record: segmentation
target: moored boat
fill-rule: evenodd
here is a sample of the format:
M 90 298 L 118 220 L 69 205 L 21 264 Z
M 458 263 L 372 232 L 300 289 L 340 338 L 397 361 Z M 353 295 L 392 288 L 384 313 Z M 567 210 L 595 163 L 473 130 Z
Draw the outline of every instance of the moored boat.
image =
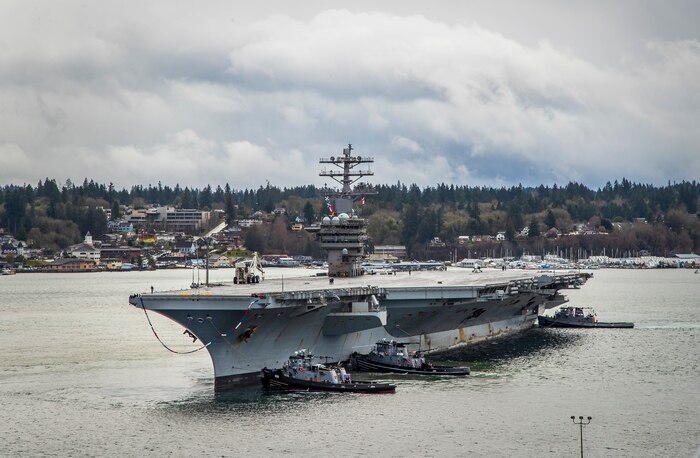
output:
M 562 307 L 556 312 L 554 316 L 548 316 L 542 315 L 538 317 L 538 322 L 541 327 L 562 327 L 585 328 L 633 328 L 635 323 L 625 322 L 602 322 L 598 321 L 596 313 L 591 307 Z
M 469 367 L 457 367 L 437 366 L 426 360 L 424 356 L 418 351 L 413 352 L 409 352 L 406 344 L 397 342 L 392 340 L 382 340 L 377 343 L 370 353 L 365 355 L 354 353 L 351 361 L 355 367 L 361 370 L 423 375 L 462 376 L 469 375 L 470 371 Z
M 262 385 L 267 388 L 298 389 L 316 391 L 351 392 L 369 393 L 394 392 L 397 386 L 389 383 L 380 383 L 372 381 L 353 381 L 351 375 L 341 366 L 330 367 L 323 364 L 314 364 L 312 355 L 307 354 L 305 350 L 300 350 L 290 357 L 281 369 L 262 369 Z

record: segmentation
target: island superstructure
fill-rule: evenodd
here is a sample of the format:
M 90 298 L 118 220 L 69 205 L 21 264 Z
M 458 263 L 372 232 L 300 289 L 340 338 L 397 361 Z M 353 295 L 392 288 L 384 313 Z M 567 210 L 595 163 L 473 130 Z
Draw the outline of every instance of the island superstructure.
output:
M 338 182 L 342 187 L 338 190 L 325 187 L 321 190 L 325 197 L 330 215 L 323 218 L 318 237 L 321 247 L 327 251 L 328 277 L 355 277 L 363 274 L 361 263 L 366 258 L 365 253 L 367 237 L 367 221 L 354 215 L 353 203 L 360 198 L 364 199 L 366 195 L 376 194 L 367 183 L 360 182 L 353 187 L 362 177 L 374 175 L 370 169 L 360 169 L 364 164 L 368 165 L 374 162 L 373 158 L 358 156 L 352 156 L 352 145 L 348 145 L 341 156 L 320 159 L 320 164 L 330 164 L 338 168 L 325 169 L 320 172 L 320 176 L 329 177 Z M 335 201 L 335 207 L 331 203 L 331 199 Z
M 348 145 L 341 156 L 321 159 L 321 163 L 335 167 L 321 171 L 320 175 L 332 178 L 342 185 L 340 189 L 323 188 L 330 215 L 323 219 L 317 234 L 321 246 L 327 251 L 328 276 L 310 275 L 308 270 L 295 269 L 296 277 L 286 270 L 284 278 L 268 278 L 261 283 L 206 286 L 180 291 L 134 294 L 128 300 L 134 306 L 159 313 L 180 324 L 201 342 L 213 361 L 216 390 L 223 390 L 250 381 L 257 381 L 262 368 L 280 367 L 294 351 L 302 349 L 337 360 L 348 360 L 353 352 L 367 353 L 377 341 L 385 338 L 407 343 L 429 354 L 509 335 L 531 328 L 545 309 L 567 302 L 560 289 L 579 287 L 589 278 L 583 274 L 540 275 L 527 271 L 486 271 L 476 274 L 461 268 L 447 268 L 438 264 L 439 269 L 397 272 L 393 275 L 365 275 L 362 267 L 367 239 L 367 220 L 359 217 L 352 203 L 374 193 L 370 186 L 357 181 L 373 172 L 357 168 L 373 163 L 373 158 L 352 155 L 352 146 Z

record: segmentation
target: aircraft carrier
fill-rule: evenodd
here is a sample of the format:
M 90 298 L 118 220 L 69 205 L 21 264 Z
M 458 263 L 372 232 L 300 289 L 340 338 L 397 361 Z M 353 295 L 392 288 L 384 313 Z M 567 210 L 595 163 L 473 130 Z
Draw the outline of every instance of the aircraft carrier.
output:
M 433 353 L 521 332 L 532 327 L 544 310 L 567 302 L 559 290 L 580 287 L 589 275 L 576 273 L 554 275 L 518 270 L 473 272 L 467 269 L 430 264 L 417 264 L 416 268 L 383 275 L 367 275 L 364 269 L 367 220 L 358 216 L 352 204 L 374 193 L 370 186 L 357 180 L 374 173 L 357 168 L 372 163 L 374 159 L 352 155 L 352 148 L 349 144 L 341 156 L 321 159 L 320 163 L 332 166 L 319 174 L 335 180 L 342 186 L 338 189 L 323 188 L 330 216 L 323 219 L 317 233 L 320 244 L 328 253 L 328 275 L 318 276 L 313 270 L 293 269 L 283 277 L 256 282 L 197 287 L 187 290 L 130 295 L 129 301 L 133 306 L 162 314 L 181 325 L 200 341 L 212 358 L 217 392 L 251 381 L 258 381 L 261 369 L 280 367 L 295 350 L 306 349 L 313 354 L 326 356 L 333 360 L 347 360 L 353 352 L 367 353 L 378 340 L 389 338 L 415 345 L 415 349 Z

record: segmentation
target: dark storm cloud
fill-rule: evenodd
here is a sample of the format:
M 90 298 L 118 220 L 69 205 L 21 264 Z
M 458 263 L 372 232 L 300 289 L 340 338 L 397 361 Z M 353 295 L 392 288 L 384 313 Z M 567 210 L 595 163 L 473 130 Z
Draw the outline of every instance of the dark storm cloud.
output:
M 84 176 L 121 185 L 162 182 L 193 185 L 229 183 L 237 187 L 256 187 L 267 180 L 276 185 L 292 185 L 323 181 L 315 177 L 318 157 L 335 154 L 348 142 L 355 143 L 360 154 L 376 156 L 376 181 L 409 183 L 534 184 L 575 180 L 597 185 L 624 175 L 633 180 L 659 182 L 700 177 L 698 114 L 700 47 L 691 17 L 698 18 L 697 6 L 687 3 L 684 15 L 647 3 L 573 5 L 570 9 L 551 3 L 506 4 L 512 14 L 503 15 L 486 3 L 437 3 L 429 9 L 409 0 L 377 12 L 373 4 L 357 2 L 351 11 L 326 9 L 328 2 L 309 2 L 292 11 L 283 3 L 250 6 L 244 11 L 226 2 L 207 2 L 197 6 L 184 2 L 135 4 L 5 3 L 0 20 L 0 182 L 34 182 L 46 176 L 81 180 Z

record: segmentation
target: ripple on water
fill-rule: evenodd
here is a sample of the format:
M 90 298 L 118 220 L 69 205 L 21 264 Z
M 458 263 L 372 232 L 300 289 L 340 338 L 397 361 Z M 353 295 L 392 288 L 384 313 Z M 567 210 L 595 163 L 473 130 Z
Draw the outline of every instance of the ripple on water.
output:
M 180 271 L 116 275 L 13 276 L 7 288 L 17 293 L 11 303 L 3 302 L 0 343 L 0 401 L 4 415 L 0 430 L 4 454 L 9 456 L 34 455 L 204 455 L 209 456 L 342 454 L 377 456 L 575 456 L 578 450 L 578 432 L 569 415 L 592 415 L 593 423 L 584 430 L 587 452 L 592 456 L 690 456 L 697 447 L 697 413 L 700 409 L 697 375 L 700 367 L 699 283 L 684 272 L 600 271 L 583 289 L 568 291 L 573 305 L 595 306 L 602 321 L 635 321 L 635 330 L 565 330 L 536 328 L 516 338 L 486 344 L 433 357 L 451 364 L 471 366 L 472 375 L 458 378 L 367 375 L 398 384 L 396 394 L 373 395 L 295 392 L 266 393 L 258 386 L 219 395 L 214 395 L 211 364 L 205 352 L 182 358 L 165 353 L 152 336 L 141 312 L 125 304 L 129 292 L 178 285 Z M 163 337 L 178 343 L 183 330 L 162 320 L 156 323 Z

